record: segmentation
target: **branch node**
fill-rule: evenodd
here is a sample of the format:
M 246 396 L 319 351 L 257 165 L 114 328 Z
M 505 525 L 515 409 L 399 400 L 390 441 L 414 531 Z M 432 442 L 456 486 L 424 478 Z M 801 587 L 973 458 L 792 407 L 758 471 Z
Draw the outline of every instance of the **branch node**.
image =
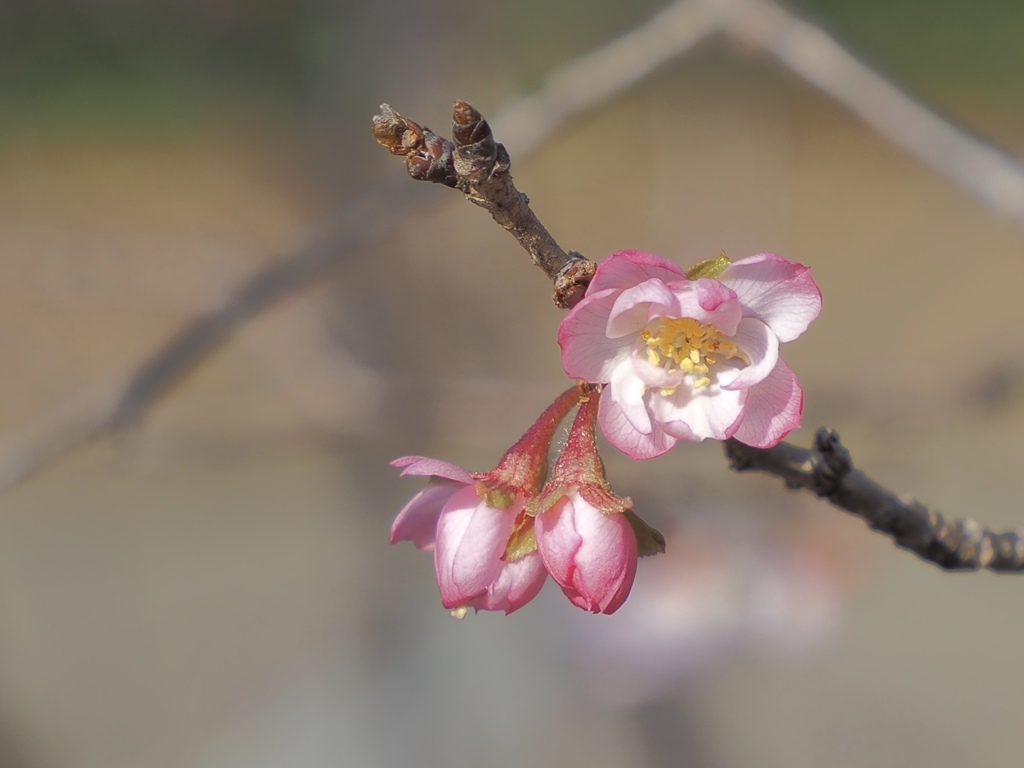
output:
M 575 251 L 568 251 L 569 260 L 555 276 L 553 300 L 555 304 L 562 309 L 570 309 L 581 301 L 596 270 L 596 264 L 590 261 Z
M 852 468 L 852 461 L 849 452 L 842 444 L 838 435 L 832 428 L 822 427 L 815 434 L 812 452 L 810 459 L 815 478 L 818 484 L 816 489 L 819 494 L 827 496 L 832 495 Z
M 452 187 L 457 185 L 458 179 L 455 169 L 454 144 L 423 126 L 402 116 L 387 104 L 381 104 L 380 113 L 372 118 L 374 138 L 392 154 L 405 157 L 408 175 L 415 180 L 426 181 Z
M 456 100 L 453 107 L 452 132 L 456 152 L 455 159 L 455 170 L 464 182 L 459 187 L 468 192 L 468 186 L 480 180 L 507 170 L 510 165 L 510 161 L 507 151 L 496 142 L 489 124 L 479 111 L 465 101 Z
M 591 276 L 590 268 L 577 263 L 566 269 L 572 262 L 585 261 L 580 254 L 567 255 L 541 223 L 529 205 L 529 198 L 515 187 L 510 171 L 510 157 L 504 146 L 495 141 L 491 128 L 480 112 L 467 102 L 455 100 L 452 114 L 453 141 L 442 138 L 416 123 L 403 117 L 386 104 L 381 105 L 381 112 L 373 118 L 373 137 L 393 154 L 405 157 L 408 172 L 411 178 L 441 183 L 462 191 L 469 201 L 487 210 L 498 224 L 512 235 L 553 282 L 565 271 L 563 282 L 555 288 L 555 303 L 566 309 L 579 301 Z

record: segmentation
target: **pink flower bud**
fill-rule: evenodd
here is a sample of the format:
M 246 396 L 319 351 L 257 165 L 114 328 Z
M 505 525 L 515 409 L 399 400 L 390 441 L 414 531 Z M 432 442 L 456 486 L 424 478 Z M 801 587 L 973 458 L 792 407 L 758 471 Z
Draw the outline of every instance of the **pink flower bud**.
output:
M 616 496 L 609 488 L 595 439 L 598 398 L 588 396 L 582 400 L 562 453 L 555 464 L 549 484 L 530 507 L 535 514 L 534 533 L 538 550 L 546 568 L 573 604 L 592 612 L 612 613 L 623 603 L 630 591 L 636 573 L 639 547 L 636 530 L 643 531 L 645 553 L 664 551 L 664 538 L 631 512 L 632 500 Z
M 588 611 L 610 614 L 620 607 L 630 592 L 636 572 L 638 559 L 637 540 L 631 525 L 624 514 L 603 512 L 583 499 L 578 490 L 571 490 L 535 519 L 535 533 L 538 549 L 545 566 L 573 604 Z
M 575 385 L 558 397 L 518 442 L 504 455 L 495 470 L 475 475 L 446 462 L 420 457 L 405 457 L 391 463 L 404 468 L 402 474 L 430 476 L 432 483 L 405 505 L 393 523 L 390 541 L 411 540 L 418 548 L 434 552 L 435 569 L 443 605 L 461 617 L 469 607 L 479 610 L 502 610 L 509 614 L 534 598 L 543 586 L 547 573 L 536 549 L 533 518 L 525 512 L 526 501 L 538 493 L 546 475 L 549 449 L 555 429 L 583 395 L 584 387 Z

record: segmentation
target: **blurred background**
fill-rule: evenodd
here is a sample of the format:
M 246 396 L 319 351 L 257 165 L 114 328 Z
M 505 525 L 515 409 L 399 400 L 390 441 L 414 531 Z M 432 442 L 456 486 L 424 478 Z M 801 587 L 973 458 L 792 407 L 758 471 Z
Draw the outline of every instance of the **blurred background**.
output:
M 403 180 L 404 168 L 371 140 L 370 118 L 382 101 L 446 134 L 452 98 L 465 98 L 489 115 L 540 85 L 553 67 L 608 42 L 661 9 L 655 0 L 498 3 L 190 0 L 4 0 L 0 5 L 0 435 L 8 468 L 29 447 L 108 408 L 137 368 L 186 324 L 223 306 L 248 277 L 287 260 L 351 219 L 352 202 L 369 186 L 396 183 L 387 235 L 341 251 L 332 267 L 253 318 L 115 439 L 95 441 L 6 492 L 0 505 L 0 768 L 520 766 L 770 766 L 1009 765 L 1019 758 L 1023 583 L 1012 577 L 947 574 L 894 547 L 855 519 L 767 478 L 731 474 L 717 445 L 683 445 L 661 460 L 637 465 L 606 452 L 613 486 L 668 535 L 668 555 L 644 562 L 630 601 L 615 617 L 582 615 L 550 583 L 537 601 L 510 617 L 482 613 L 457 622 L 440 606 L 429 555 L 387 542 L 392 516 L 421 485 L 386 466 L 392 457 L 423 453 L 485 471 L 563 388 L 549 284 L 510 237 L 453 191 Z M 505 136 L 517 182 L 561 244 L 596 259 L 622 247 L 654 251 L 686 265 L 714 255 L 774 251 L 811 266 L 826 299 L 823 315 L 786 355 L 807 389 L 805 426 L 791 440 L 806 445 L 817 425 L 836 427 L 861 468 L 890 487 L 1001 530 L 1024 523 L 1018 437 L 1024 424 L 1024 234 L 752 48 L 716 36 L 574 123 L 518 164 L 516 136 Z M 1024 6 L 999 0 L 805 0 L 788 6 L 976 134 L 1024 158 Z

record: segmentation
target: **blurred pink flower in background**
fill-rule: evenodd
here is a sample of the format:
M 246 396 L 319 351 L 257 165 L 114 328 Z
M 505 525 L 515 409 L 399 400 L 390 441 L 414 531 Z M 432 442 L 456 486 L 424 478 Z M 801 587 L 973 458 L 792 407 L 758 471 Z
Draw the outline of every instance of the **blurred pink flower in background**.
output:
M 667 555 L 652 560 L 637 574 L 635 594 L 617 614 L 595 623 L 573 615 L 562 616 L 561 625 L 566 634 L 566 654 L 590 694 L 609 707 L 636 707 L 677 694 L 685 684 L 712 672 L 731 659 L 744 655 L 800 656 L 821 647 L 843 620 L 847 595 L 863 577 L 862 552 L 849 550 L 831 527 L 809 524 L 805 530 L 767 538 L 749 528 L 738 533 L 735 526 L 708 521 L 673 531 Z
M 756 447 L 773 446 L 800 423 L 804 393 L 795 376 L 779 356 L 779 343 L 797 339 L 821 311 L 821 295 L 807 268 L 773 254 L 759 254 L 730 264 L 725 257 L 694 267 L 690 274 L 659 256 L 638 251 L 620 251 L 600 263 L 584 299 L 562 320 L 559 335 L 564 370 L 569 376 L 604 385 L 599 416 L 602 430 L 612 444 L 636 460 L 665 454 L 678 440 L 726 439 L 732 437 Z

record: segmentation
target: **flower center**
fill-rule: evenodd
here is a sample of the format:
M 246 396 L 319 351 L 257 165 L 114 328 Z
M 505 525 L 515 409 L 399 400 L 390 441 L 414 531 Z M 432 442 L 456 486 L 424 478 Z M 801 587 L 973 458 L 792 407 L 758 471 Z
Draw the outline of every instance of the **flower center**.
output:
M 740 357 L 735 344 L 726 338 L 721 337 L 718 330 L 712 325 L 706 326 L 691 318 L 658 318 L 640 334 L 647 347 L 647 359 L 650 364 L 671 371 L 678 370 L 693 376 L 692 385 L 696 390 L 712 383 L 708 373 L 718 358 Z M 675 388 L 670 388 L 662 394 L 671 395 Z

